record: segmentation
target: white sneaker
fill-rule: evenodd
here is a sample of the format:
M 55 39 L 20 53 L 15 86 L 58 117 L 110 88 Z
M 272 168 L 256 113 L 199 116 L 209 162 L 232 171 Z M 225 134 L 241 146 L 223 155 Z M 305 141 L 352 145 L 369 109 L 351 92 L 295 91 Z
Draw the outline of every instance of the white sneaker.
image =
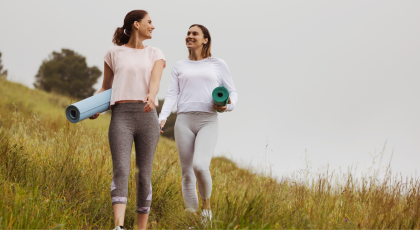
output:
M 124 230 L 123 226 L 118 226 L 113 229 L 114 230 Z
M 206 226 L 209 222 L 211 225 L 212 228 L 212 222 L 211 224 L 212 218 L 212 211 L 207 209 L 203 209 L 201 213 L 201 222 L 203 226 Z

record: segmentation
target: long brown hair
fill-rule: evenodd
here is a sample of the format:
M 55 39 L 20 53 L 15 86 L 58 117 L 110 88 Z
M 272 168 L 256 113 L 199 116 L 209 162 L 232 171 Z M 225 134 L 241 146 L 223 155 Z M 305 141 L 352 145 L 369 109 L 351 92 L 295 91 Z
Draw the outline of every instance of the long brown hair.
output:
M 113 38 L 112 42 L 115 44 L 120 46 L 128 43 L 129 40 L 132 32 L 132 26 L 135 21 L 136 21 L 140 22 L 148 13 L 147 11 L 143 10 L 133 10 L 126 15 L 124 19 L 124 24 L 122 27 L 118 27 L 115 32 Z
M 211 53 L 211 38 L 209 30 L 204 26 L 199 24 L 194 24 L 189 27 L 190 28 L 196 26 L 200 28 L 202 31 L 205 39 L 206 37 L 208 40 L 207 44 L 204 44 L 203 46 L 202 53 L 202 57 L 204 58 L 208 58 L 212 56 Z M 192 52 L 193 51 L 189 50 L 189 58 L 191 58 Z

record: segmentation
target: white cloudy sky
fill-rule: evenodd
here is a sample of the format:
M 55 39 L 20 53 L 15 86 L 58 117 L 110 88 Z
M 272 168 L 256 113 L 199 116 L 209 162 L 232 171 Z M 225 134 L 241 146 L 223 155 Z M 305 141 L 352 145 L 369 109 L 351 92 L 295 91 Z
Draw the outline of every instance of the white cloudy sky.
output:
M 171 69 L 176 61 L 187 57 L 184 39 L 189 26 L 195 23 L 203 24 L 210 30 L 213 40 L 212 54 L 227 61 L 239 93 L 239 101 L 233 113 L 219 115 L 220 131 L 216 154 L 224 154 L 242 162 L 258 165 L 271 164 L 275 173 L 279 175 L 304 167 L 305 148 L 314 168 L 329 164 L 331 169 L 346 168 L 351 165 L 364 169 L 372 164 L 371 154 L 380 153 L 387 139 L 384 161 L 387 165 L 393 148 L 394 154 L 391 165 L 394 171 L 413 176 L 419 168 L 420 156 L 420 110 L 418 101 L 420 94 L 420 1 L 238 1 L 231 1 L 0 1 L 0 50 L 5 68 L 9 70 L 9 79 L 30 86 L 41 63 L 53 51 L 68 47 L 85 56 L 89 65 L 95 65 L 103 69 L 103 57 L 111 42 L 113 33 L 118 26 L 122 26 L 125 14 L 134 9 L 145 9 L 149 12 L 156 28 L 153 39 L 144 43 L 162 49 L 167 59 L 167 67 L 164 71 L 159 96 L 164 99 L 168 86 Z

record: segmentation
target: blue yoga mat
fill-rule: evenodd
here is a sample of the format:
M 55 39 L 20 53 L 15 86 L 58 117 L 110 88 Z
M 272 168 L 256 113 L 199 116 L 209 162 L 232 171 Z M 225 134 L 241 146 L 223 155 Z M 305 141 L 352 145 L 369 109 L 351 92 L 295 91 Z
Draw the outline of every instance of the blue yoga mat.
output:
M 66 109 L 66 116 L 69 121 L 73 123 L 76 123 L 92 116 L 97 113 L 101 113 L 109 110 L 110 103 L 112 91 L 112 89 L 110 89 L 95 95 L 73 104 L 68 106 Z
M 225 87 L 221 86 L 216 88 L 215 88 L 212 93 L 213 100 L 216 105 L 221 106 L 225 106 L 229 101 L 229 93 L 227 89 Z M 220 113 L 222 111 L 216 110 Z

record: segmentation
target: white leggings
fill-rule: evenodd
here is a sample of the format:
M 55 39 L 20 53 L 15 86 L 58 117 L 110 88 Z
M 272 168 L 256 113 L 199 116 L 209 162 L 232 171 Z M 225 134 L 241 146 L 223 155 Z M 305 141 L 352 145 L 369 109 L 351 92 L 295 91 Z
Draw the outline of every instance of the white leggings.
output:
M 198 210 L 198 199 L 196 189 L 196 181 L 198 181 L 198 188 L 201 198 L 206 199 L 210 198 L 212 187 L 212 181 L 209 169 L 211 160 L 218 137 L 218 124 L 217 113 L 193 112 L 186 113 L 177 114 L 177 119 L 175 125 L 175 139 L 177 146 L 181 165 L 182 175 L 182 192 L 185 204 L 188 210 L 194 212 Z

